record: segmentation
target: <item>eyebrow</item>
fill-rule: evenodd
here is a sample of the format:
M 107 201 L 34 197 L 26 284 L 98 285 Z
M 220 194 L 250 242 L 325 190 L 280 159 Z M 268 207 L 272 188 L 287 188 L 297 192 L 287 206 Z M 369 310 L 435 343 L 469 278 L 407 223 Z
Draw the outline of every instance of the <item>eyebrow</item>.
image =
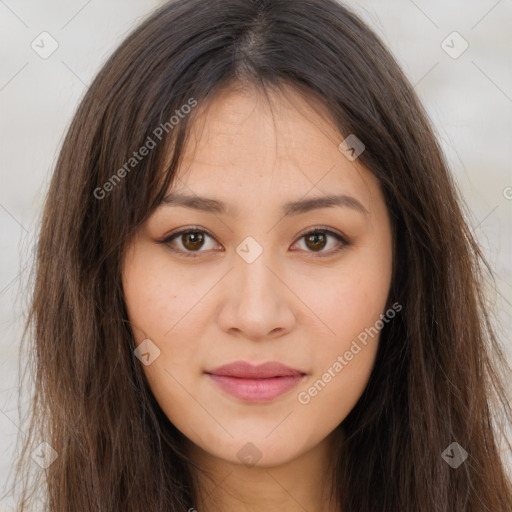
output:
M 285 203 L 282 208 L 282 216 L 292 216 L 307 213 L 316 209 L 338 207 L 347 207 L 359 212 L 365 216 L 369 216 L 369 212 L 365 206 L 357 199 L 348 195 L 343 194 L 341 195 L 329 195 L 313 198 L 296 200 Z M 228 209 L 225 203 L 211 198 L 203 197 L 175 192 L 171 192 L 165 196 L 161 203 L 164 206 L 176 206 L 199 210 L 210 213 L 221 214 L 226 214 Z

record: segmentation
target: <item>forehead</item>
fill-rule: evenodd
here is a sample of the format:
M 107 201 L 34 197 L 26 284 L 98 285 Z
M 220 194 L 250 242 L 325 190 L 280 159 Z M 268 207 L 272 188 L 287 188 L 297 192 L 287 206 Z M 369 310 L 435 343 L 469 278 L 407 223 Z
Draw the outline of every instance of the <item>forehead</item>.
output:
M 282 89 L 271 89 L 262 91 L 254 87 L 222 89 L 214 98 L 203 104 L 196 110 L 185 154 L 185 161 L 198 160 L 204 153 L 208 154 L 208 163 L 225 165 L 234 158 L 247 160 L 257 155 L 259 163 L 272 157 L 294 159 L 306 151 L 313 159 L 321 156 L 325 151 L 327 145 L 337 147 L 341 137 L 327 113 L 327 108 L 312 96 L 305 97 L 290 87 L 284 85 Z
M 305 97 L 289 87 L 279 91 L 268 91 L 268 96 L 252 88 L 240 90 L 225 89 L 206 104 L 199 105 L 193 120 L 172 191 L 211 198 L 215 197 L 228 204 L 238 201 L 238 208 L 275 200 L 283 203 L 287 200 L 324 195 L 359 195 L 360 203 L 364 204 L 364 198 L 377 183 L 372 174 L 356 161 L 350 161 L 340 152 L 338 147 L 343 138 L 326 112 L 326 108 L 312 97 Z

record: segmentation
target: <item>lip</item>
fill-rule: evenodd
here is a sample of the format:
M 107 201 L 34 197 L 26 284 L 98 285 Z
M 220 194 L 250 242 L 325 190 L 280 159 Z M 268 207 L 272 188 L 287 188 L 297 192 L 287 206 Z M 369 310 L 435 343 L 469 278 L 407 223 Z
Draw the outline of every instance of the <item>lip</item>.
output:
M 222 390 L 235 397 L 248 402 L 266 402 L 271 401 L 293 388 L 302 380 L 306 373 L 300 370 L 289 367 L 277 361 L 264 363 L 256 366 L 243 361 L 236 361 L 213 370 L 205 372 Z

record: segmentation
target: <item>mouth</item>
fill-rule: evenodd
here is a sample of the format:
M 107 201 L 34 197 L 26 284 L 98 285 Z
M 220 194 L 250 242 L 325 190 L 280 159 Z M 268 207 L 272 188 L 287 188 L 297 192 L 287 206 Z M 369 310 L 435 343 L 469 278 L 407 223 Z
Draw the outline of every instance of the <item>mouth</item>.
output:
M 278 362 L 269 362 L 256 366 L 243 361 L 238 361 L 210 371 L 205 372 L 217 386 L 230 395 L 247 402 L 268 402 L 289 391 L 302 381 L 306 373 L 300 370 L 292 368 Z

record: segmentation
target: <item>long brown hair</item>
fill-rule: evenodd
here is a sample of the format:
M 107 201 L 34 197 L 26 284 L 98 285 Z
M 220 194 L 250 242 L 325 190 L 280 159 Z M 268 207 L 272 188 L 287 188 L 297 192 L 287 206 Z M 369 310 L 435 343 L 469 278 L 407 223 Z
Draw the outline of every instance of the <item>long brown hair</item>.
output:
M 194 504 L 194 485 L 182 435 L 169 421 L 152 395 L 140 363 L 134 355 L 135 341 L 127 319 L 120 274 L 124 250 L 135 231 L 154 210 L 172 184 L 195 112 L 179 116 L 183 105 L 206 105 L 223 86 L 256 86 L 262 91 L 287 86 L 321 101 L 342 135 L 355 134 L 366 146 L 359 160 L 378 178 L 392 219 L 394 238 L 394 273 L 388 302 L 404 305 L 400 314 L 382 329 L 376 362 L 365 392 L 340 426 L 345 436 L 334 457 L 333 481 L 342 512 L 477 512 L 511 512 L 512 488 L 500 456 L 499 435 L 512 419 L 502 379 L 506 366 L 493 327 L 484 287 L 492 272 L 465 221 L 460 198 L 426 114 L 407 79 L 380 40 L 358 17 L 334 0 L 176 0 L 163 6 L 132 32 L 102 68 L 83 99 L 66 136 L 48 192 L 39 239 L 32 304 L 24 337 L 34 346 L 30 369 L 35 379 L 29 426 L 16 471 L 25 484 L 18 510 L 25 511 L 30 503 L 28 476 L 32 450 L 46 440 L 58 457 L 34 478 L 50 511 L 185 511 Z M 441 454 L 455 441 L 468 453 L 462 466 L 453 469 Z M 150 138 L 155 144 L 143 158 L 130 160 Z M 180 122 L 169 122 L 175 114 Z

